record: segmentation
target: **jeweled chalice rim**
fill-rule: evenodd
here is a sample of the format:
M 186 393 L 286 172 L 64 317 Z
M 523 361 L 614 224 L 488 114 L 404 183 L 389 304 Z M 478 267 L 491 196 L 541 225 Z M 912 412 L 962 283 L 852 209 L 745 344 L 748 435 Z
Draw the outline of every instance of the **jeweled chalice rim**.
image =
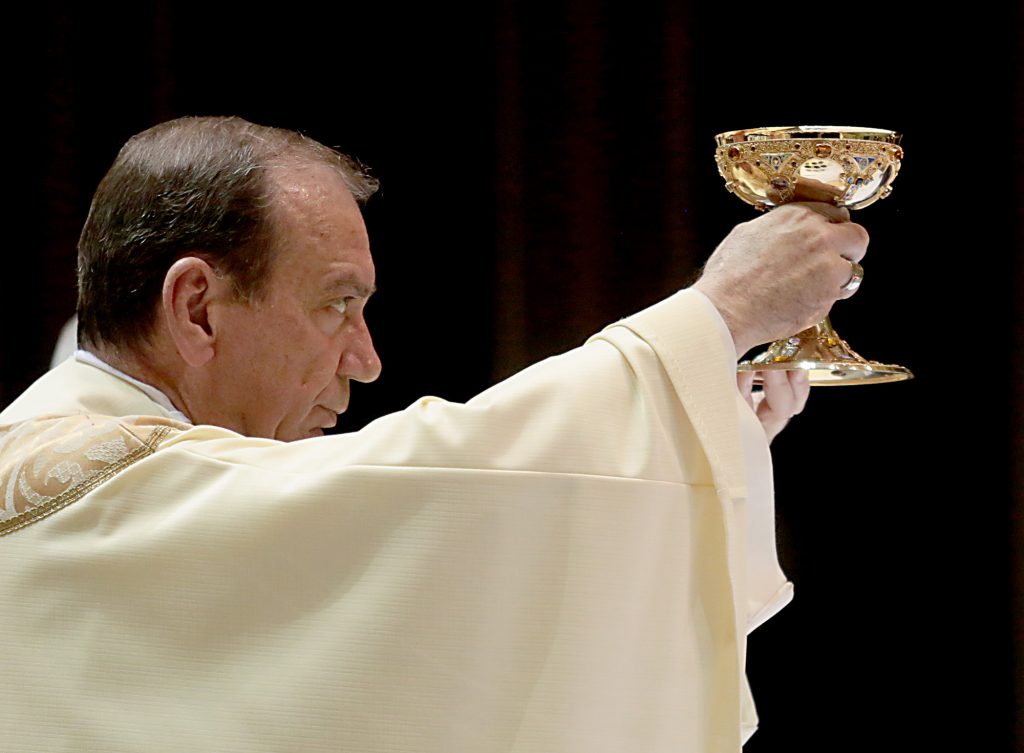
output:
M 806 139 L 825 140 L 848 140 L 871 141 L 892 144 L 898 144 L 902 136 L 898 131 L 861 127 L 837 126 L 780 126 L 778 127 L 763 127 L 730 131 L 715 135 L 716 143 L 720 146 L 748 142 L 760 142 L 780 140 Z

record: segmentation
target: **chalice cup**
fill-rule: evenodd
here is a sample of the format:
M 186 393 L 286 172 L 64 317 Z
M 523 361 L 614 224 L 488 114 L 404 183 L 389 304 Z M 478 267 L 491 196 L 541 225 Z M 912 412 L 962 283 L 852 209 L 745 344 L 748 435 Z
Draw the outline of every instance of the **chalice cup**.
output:
M 850 209 L 860 209 L 888 196 L 903 157 L 899 133 L 879 129 L 829 126 L 798 126 L 790 127 L 768 127 L 727 132 L 717 135 L 716 163 L 729 191 L 762 212 L 795 200 L 826 201 Z M 791 337 L 776 341 L 763 353 L 738 365 L 739 371 L 800 370 L 807 372 L 812 386 L 836 386 L 891 382 L 913 378 L 908 368 L 867 360 L 856 353 L 837 335 L 827 317 L 822 322 Z M 855 263 L 849 286 L 858 287 L 864 271 Z

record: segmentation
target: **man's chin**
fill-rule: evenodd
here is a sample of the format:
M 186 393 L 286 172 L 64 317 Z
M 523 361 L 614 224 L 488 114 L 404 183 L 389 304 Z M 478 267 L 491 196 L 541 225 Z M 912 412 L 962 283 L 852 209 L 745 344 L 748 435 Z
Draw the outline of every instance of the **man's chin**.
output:
M 315 411 L 307 418 L 307 427 L 297 426 L 288 431 L 279 431 L 277 438 L 281 441 L 294 441 L 324 436 L 326 431 L 331 429 L 337 424 L 338 414 L 323 409 Z
M 318 427 L 302 429 L 297 427 L 289 430 L 280 429 L 274 434 L 273 439 L 283 442 L 291 442 L 318 437 L 322 437 L 324 433 L 323 429 Z
M 298 431 L 277 437 L 278 441 L 291 442 L 325 436 L 323 428 L 313 428 Z

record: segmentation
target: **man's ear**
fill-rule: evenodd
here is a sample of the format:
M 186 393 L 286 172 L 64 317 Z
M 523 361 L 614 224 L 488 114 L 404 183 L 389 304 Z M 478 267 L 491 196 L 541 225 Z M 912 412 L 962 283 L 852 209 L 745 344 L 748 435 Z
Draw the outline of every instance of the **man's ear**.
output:
M 218 275 L 214 269 L 203 259 L 191 255 L 177 260 L 166 273 L 163 286 L 161 304 L 168 331 L 182 359 L 191 366 L 198 367 L 209 361 L 214 355 L 215 333 L 210 323 L 209 311 L 211 304 L 223 301 L 226 296 L 233 296 L 231 284 L 229 280 Z

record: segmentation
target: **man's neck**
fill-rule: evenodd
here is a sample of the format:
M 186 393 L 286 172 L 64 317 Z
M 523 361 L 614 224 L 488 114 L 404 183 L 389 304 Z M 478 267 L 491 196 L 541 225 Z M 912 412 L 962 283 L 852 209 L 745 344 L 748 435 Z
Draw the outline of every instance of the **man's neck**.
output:
M 79 348 L 75 353 L 76 360 L 91 365 L 132 384 L 151 399 L 170 413 L 172 418 L 188 423 L 193 423 L 181 406 L 180 402 L 173 399 L 174 392 L 167 389 L 166 385 L 161 384 L 162 380 L 154 377 L 152 370 L 133 363 L 125 363 L 124 359 L 113 356 L 108 352 L 89 348 Z

